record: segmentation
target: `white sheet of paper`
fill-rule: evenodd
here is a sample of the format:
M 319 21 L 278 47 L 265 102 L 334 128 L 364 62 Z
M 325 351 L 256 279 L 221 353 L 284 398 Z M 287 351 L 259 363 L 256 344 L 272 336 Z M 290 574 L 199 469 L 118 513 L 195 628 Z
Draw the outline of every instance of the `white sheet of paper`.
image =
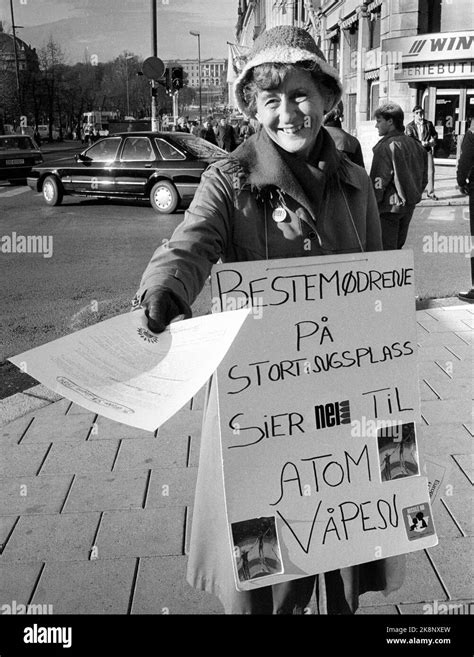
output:
M 205 383 L 216 369 L 236 336 L 249 313 L 248 308 L 199 317 L 172 323 L 162 334 L 154 334 L 148 330 L 144 311 L 140 310 L 123 314 L 10 358 L 11 362 L 51 389 L 74 402 L 104 417 L 145 430 L 153 431 L 177 412 Z

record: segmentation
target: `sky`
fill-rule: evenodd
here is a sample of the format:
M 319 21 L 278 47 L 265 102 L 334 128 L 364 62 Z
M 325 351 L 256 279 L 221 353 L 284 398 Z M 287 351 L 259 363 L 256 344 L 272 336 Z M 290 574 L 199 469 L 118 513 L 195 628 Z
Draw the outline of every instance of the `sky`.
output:
M 13 0 L 15 24 L 23 29 L 17 29 L 17 35 L 32 47 L 39 48 L 52 36 L 61 46 L 66 56 L 66 61 L 69 65 L 93 56 L 99 62 L 108 61 L 125 52 L 145 58 L 152 55 L 151 14 L 151 0 Z M 237 20 L 238 0 L 156 0 L 158 23 L 158 57 L 162 59 L 176 59 L 197 58 L 197 38 L 189 34 L 190 30 L 201 32 L 201 58 L 227 57 L 227 41 L 235 41 L 235 27 Z M 0 19 L 3 23 L 5 31 L 10 31 L 11 23 L 10 0 L 0 0 Z

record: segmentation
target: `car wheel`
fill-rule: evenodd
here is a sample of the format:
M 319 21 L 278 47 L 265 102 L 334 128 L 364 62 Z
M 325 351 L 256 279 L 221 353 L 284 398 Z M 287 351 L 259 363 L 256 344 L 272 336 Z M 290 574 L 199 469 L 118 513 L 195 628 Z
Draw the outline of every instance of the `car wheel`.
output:
M 43 197 L 47 205 L 54 206 L 61 204 L 63 197 L 63 191 L 60 182 L 53 176 L 47 176 L 43 183 L 42 189 Z
M 179 202 L 179 196 L 177 191 L 173 184 L 164 180 L 156 183 L 152 188 L 150 192 L 150 202 L 155 211 L 164 214 L 171 214 L 177 209 Z

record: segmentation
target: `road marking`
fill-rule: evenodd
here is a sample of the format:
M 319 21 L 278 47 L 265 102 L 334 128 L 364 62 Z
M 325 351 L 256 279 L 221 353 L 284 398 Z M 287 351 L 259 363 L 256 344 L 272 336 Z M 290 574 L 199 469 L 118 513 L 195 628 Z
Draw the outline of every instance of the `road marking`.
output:
M 30 191 L 30 187 L 23 187 L 15 189 L 11 189 L 0 194 L 1 197 L 7 197 L 5 198 L 13 197 L 20 194 Z
M 444 207 L 440 208 L 434 208 L 429 211 L 428 219 L 434 221 L 454 221 L 455 217 L 455 208 L 453 207 L 449 208 Z

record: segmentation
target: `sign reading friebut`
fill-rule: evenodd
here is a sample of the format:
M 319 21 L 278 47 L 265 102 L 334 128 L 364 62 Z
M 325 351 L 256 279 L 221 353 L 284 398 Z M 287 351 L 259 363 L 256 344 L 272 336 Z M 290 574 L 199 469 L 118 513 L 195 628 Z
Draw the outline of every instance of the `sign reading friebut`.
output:
M 217 372 L 221 442 L 229 538 L 237 590 L 245 590 L 434 546 L 437 542 L 430 505 L 427 479 L 420 474 L 415 425 L 419 415 L 413 264 L 411 250 L 221 264 L 212 269 L 213 310 L 226 311 L 252 304 L 251 312 Z

